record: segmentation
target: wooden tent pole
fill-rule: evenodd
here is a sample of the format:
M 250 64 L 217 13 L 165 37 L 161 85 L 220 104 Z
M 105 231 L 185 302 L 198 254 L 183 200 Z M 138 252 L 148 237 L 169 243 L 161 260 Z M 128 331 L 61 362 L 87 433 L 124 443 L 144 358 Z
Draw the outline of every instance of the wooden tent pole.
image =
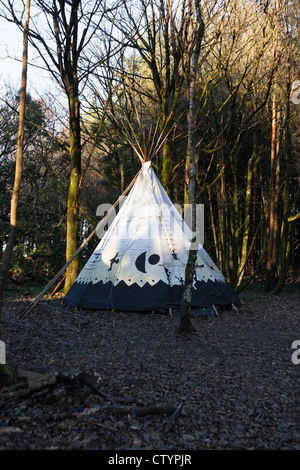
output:
M 91 239 L 99 229 L 101 225 L 105 225 L 105 221 L 118 204 L 121 199 L 131 188 L 135 182 L 141 170 L 139 171 L 129 185 L 103 218 L 97 226 L 80 246 L 63 267 L 59 271 L 54 277 L 45 287 L 38 295 L 29 305 L 29 306 L 22 310 L 20 314 L 20 318 L 25 318 L 27 315 L 38 302 L 46 293 L 54 283 L 58 280 L 61 275 L 73 261 L 77 255 L 81 252 L 84 247 Z M 99 238 L 101 239 L 104 233 L 104 229 Z
M 66 272 L 64 275 L 58 283 L 54 289 L 51 293 L 51 297 L 53 297 L 61 287 L 66 277 Z
M 38 302 L 46 293 L 53 284 L 58 280 L 61 275 L 67 268 L 72 262 L 77 255 L 81 252 L 84 247 L 90 240 L 94 235 L 96 233 L 96 229 L 94 229 L 94 230 L 75 252 L 68 261 L 60 270 L 54 277 L 38 295 L 25 310 L 22 311 L 20 315 L 21 318 L 25 318 L 25 317 Z

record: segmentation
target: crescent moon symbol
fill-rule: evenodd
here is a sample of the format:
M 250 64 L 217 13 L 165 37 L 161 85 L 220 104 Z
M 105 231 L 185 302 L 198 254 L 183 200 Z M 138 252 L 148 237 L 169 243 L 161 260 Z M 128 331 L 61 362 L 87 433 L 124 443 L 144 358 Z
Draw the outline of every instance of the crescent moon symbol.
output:
M 146 273 L 145 267 L 146 257 L 146 252 L 142 252 L 137 258 L 135 262 L 135 265 L 139 272 Z

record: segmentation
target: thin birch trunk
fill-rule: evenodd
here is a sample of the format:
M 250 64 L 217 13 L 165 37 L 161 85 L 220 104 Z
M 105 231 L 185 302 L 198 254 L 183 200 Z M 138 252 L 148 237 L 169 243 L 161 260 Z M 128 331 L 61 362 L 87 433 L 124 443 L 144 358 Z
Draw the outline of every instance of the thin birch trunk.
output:
M 190 92 L 189 101 L 189 201 L 192 211 L 192 232 L 196 233 L 196 162 L 195 129 L 196 79 L 202 40 L 204 33 L 204 23 L 201 15 L 200 6 L 200 0 L 195 0 L 195 9 L 198 26 L 194 53 L 192 59 L 192 66 L 189 91 Z M 195 264 L 197 257 L 197 250 L 193 243 L 196 239 L 192 239 L 185 272 L 185 281 L 183 298 L 180 310 L 180 319 L 179 332 L 184 333 L 188 333 L 194 330 L 191 321 L 191 311 L 193 287 L 193 280 L 195 268 Z
M 10 219 L 10 232 L 6 247 L 0 272 L 0 320 L 1 318 L 1 314 L 4 290 L 4 287 L 10 266 L 17 233 L 17 210 L 22 174 L 23 150 L 25 119 L 26 97 L 27 77 L 28 55 L 28 40 L 29 30 L 30 8 L 30 0 L 27 0 L 25 7 L 25 18 L 23 34 L 22 72 L 21 79 L 20 101 L 19 108 L 19 120 L 18 135 L 14 183 L 13 191 L 11 200 Z

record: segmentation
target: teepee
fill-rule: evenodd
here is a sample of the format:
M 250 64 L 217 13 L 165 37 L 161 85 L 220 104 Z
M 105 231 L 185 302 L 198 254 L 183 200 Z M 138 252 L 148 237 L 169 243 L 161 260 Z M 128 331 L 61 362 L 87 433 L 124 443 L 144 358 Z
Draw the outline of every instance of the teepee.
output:
M 192 234 L 186 223 L 167 195 L 153 169 L 150 161 L 144 161 L 140 172 L 128 196 L 103 237 L 67 294 L 64 300 L 68 306 L 90 309 L 111 309 L 125 311 L 164 311 L 180 309 L 184 287 L 185 271 Z M 199 245 L 194 275 L 192 309 L 194 310 L 235 304 L 239 302 L 239 298 L 201 245 Z

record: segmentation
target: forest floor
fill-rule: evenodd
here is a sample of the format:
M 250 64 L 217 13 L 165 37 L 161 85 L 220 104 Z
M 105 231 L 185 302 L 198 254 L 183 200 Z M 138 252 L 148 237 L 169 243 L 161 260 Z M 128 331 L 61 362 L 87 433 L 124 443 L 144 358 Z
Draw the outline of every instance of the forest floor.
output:
M 30 389 L 28 380 L 25 388 L 3 387 L 0 392 L 0 450 L 166 450 L 202 450 L 207 449 L 226 450 L 300 450 L 300 412 L 299 389 L 300 365 L 297 360 L 300 356 L 292 346 L 295 341 L 300 341 L 300 290 L 277 296 L 251 292 L 241 294 L 242 304 L 238 312 L 230 311 L 223 312 L 216 318 L 193 317 L 192 322 L 197 332 L 188 338 L 176 334 L 180 319 L 161 314 L 119 313 L 72 310 L 65 307 L 59 298 L 42 300 L 23 320 L 18 314 L 31 298 L 7 298 L 3 312 L 1 338 L 6 343 L 6 365 L 16 379 L 21 369 L 39 372 L 50 370 L 54 373 L 55 383 L 44 385 L 37 390 Z M 85 380 L 66 383 L 56 371 L 69 375 L 73 371 L 85 371 Z M 96 380 L 96 384 L 89 384 L 89 377 Z

